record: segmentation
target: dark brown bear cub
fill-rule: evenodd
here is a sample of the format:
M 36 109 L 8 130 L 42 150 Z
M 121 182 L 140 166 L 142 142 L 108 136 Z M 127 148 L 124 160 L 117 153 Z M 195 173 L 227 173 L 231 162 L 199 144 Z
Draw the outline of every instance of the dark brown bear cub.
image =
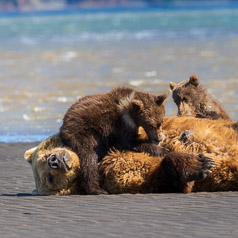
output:
M 191 115 L 202 118 L 209 118 L 215 120 L 220 118 L 225 119 L 231 120 L 229 116 L 218 100 L 210 94 L 207 91 L 203 86 L 199 84 L 199 78 L 195 75 L 193 75 L 187 80 L 177 84 L 170 81 L 170 87 L 172 91 L 172 95 L 174 100 L 178 107 L 178 115 Z
M 64 143 L 71 148 L 79 156 L 81 165 L 81 176 L 82 186 L 87 194 L 98 194 L 107 193 L 99 186 L 99 176 L 97 164 L 107 153 L 111 147 L 120 150 L 130 150 L 147 152 L 153 155 L 158 156 L 163 154 L 163 149 L 157 145 L 162 139 L 163 135 L 161 129 L 161 127 L 165 113 L 164 102 L 168 95 L 156 96 L 131 87 L 121 87 L 113 90 L 107 93 L 97 94 L 85 97 L 79 100 L 70 107 L 66 113 L 60 131 L 60 136 Z M 139 126 L 143 127 L 149 139 L 148 141 L 139 140 L 138 131 Z

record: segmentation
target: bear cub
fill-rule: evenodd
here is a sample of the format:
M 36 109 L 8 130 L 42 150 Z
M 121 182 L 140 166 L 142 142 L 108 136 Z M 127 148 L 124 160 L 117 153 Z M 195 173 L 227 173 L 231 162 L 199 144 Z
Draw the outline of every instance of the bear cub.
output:
M 207 91 L 203 86 L 199 84 L 199 78 L 195 75 L 191 75 L 190 79 L 177 84 L 173 82 L 170 82 L 170 87 L 172 91 L 173 100 L 176 104 L 178 108 L 178 115 L 191 115 L 195 116 L 199 118 L 209 118 L 214 120 L 219 119 L 224 119 L 231 120 L 229 116 L 219 101 L 210 94 Z
M 163 138 L 161 127 L 165 113 L 164 100 L 167 98 L 168 94 L 157 96 L 151 94 L 132 87 L 119 87 L 109 92 L 91 95 L 81 98 L 69 108 L 64 117 L 63 124 L 60 129 L 60 136 L 64 144 L 71 148 L 79 157 L 81 166 L 80 170 L 82 186 L 87 194 L 105 194 L 107 193 L 99 184 L 98 162 L 105 156 L 112 147 L 118 150 L 131 150 L 139 152 L 145 152 L 155 156 L 160 156 L 165 152 L 158 144 Z M 138 129 L 140 126 L 144 129 L 148 137 L 147 141 L 139 140 Z

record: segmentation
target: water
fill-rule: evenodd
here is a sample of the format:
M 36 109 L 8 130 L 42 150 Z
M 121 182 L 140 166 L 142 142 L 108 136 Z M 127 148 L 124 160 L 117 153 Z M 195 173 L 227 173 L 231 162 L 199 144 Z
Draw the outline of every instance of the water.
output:
M 178 82 L 186 79 L 192 74 L 197 74 L 202 82 L 223 104 L 233 119 L 238 121 L 238 66 L 238 6 L 232 7 L 220 7 L 184 8 L 178 7 L 134 10 L 128 10 L 73 12 L 66 12 L 16 15 L 6 14 L 0 17 L 0 125 L 0 141 L 6 142 L 25 141 L 39 141 L 58 131 L 64 114 L 68 107 L 78 98 L 87 94 L 109 90 L 117 85 L 131 84 L 148 91 L 159 94 L 170 91 L 168 86 L 170 81 Z M 166 116 L 176 115 L 176 108 L 170 96 L 166 101 Z

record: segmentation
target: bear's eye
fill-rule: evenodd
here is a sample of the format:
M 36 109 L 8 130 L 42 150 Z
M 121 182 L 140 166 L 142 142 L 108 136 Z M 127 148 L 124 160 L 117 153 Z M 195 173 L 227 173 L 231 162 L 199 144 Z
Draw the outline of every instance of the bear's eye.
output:
M 162 124 L 163 123 L 157 123 L 157 128 L 160 128 Z
M 188 98 L 187 97 L 183 97 L 182 100 L 183 102 L 187 103 L 188 102 Z
M 155 129 L 154 126 L 150 125 L 149 128 L 151 130 Z
M 47 176 L 47 178 L 49 182 L 49 183 L 53 183 L 54 179 L 53 175 L 49 173 Z

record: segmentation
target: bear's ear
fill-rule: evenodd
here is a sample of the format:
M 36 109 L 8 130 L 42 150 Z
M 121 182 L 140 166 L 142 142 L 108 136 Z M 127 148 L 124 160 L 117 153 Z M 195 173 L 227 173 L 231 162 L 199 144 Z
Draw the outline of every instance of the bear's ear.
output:
M 168 93 L 165 94 L 157 96 L 156 101 L 156 102 L 160 107 L 162 104 L 168 96 Z
M 24 155 L 24 157 L 31 165 L 32 161 L 32 154 L 36 151 L 37 147 L 33 147 L 35 148 L 32 148 L 26 151 Z
M 189 83 L 194 86 L 197 87 L 198 87 L 199 83 L 199 78 L 195 75 L 191 75 L 189 79 Z
M 176 89 L 176 83 L 172 82 L 169 83 L 170 87 L 170 88 L 172 91 Z
M 131 101 L 131 106 L 133 110 L 137 112 L 144 109 L 144 106 L 142 102 L 138 100 L 135 100 L 135 99 Z

